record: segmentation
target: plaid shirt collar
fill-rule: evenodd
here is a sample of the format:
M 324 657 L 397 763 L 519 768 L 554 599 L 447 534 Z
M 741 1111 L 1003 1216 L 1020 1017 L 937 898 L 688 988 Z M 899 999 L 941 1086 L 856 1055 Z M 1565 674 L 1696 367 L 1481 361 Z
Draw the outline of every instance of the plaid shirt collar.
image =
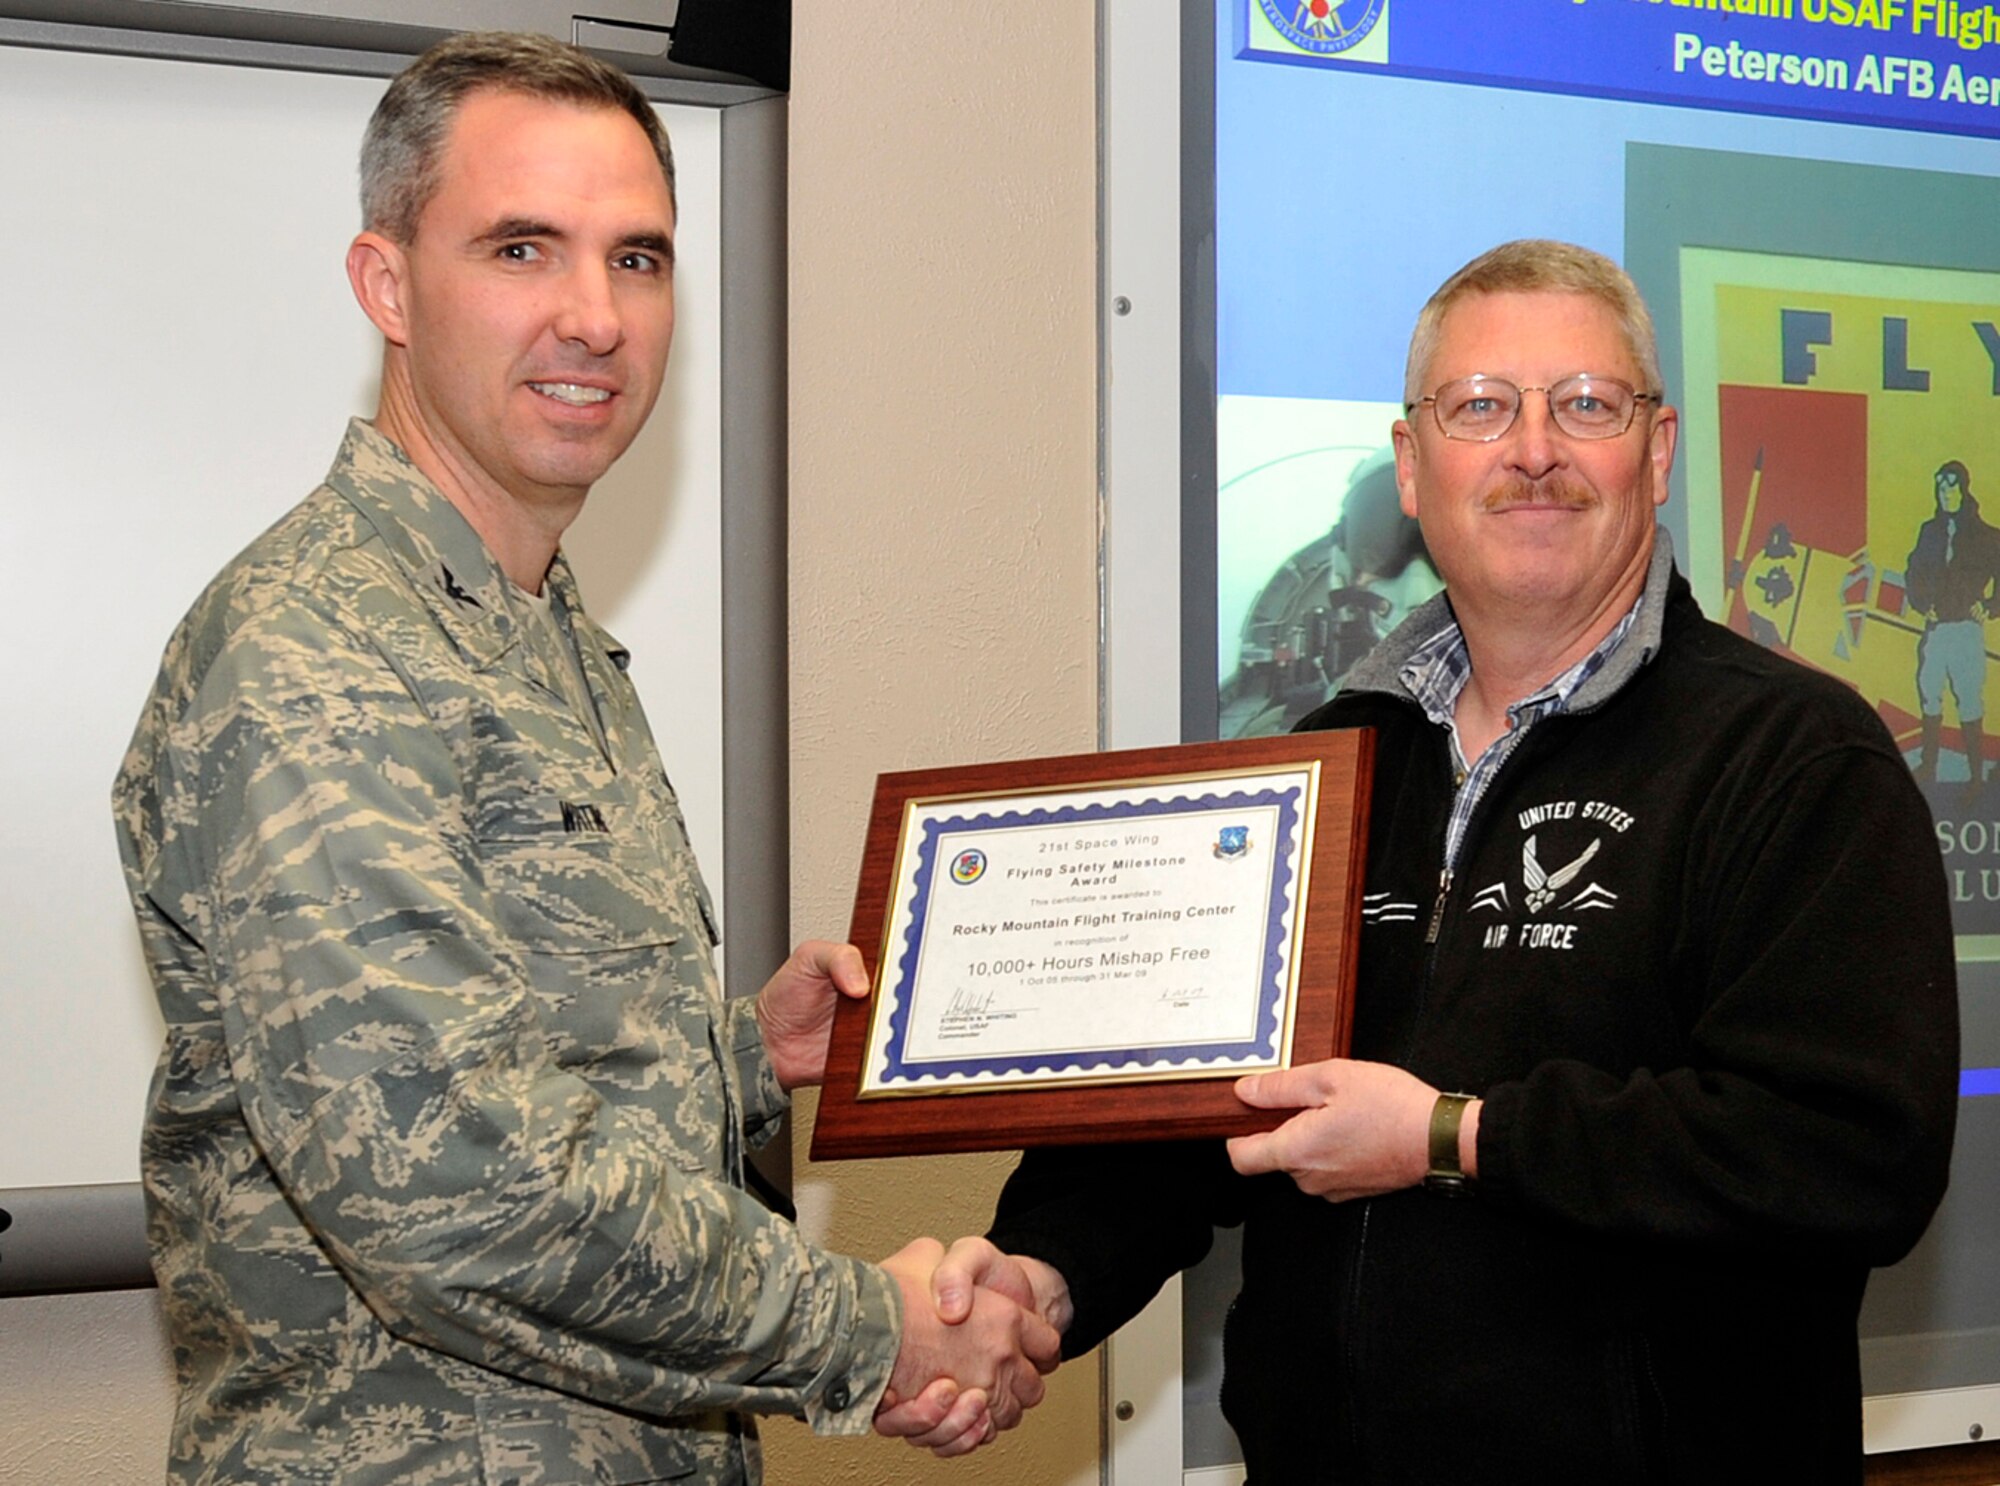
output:
M 1455 751 L 1459 745 L 1455 717 L 1456 702 L 1472 674 L 1469 653 L 1462 631 L 1454 619 L 1414 650 L 1399 670 L 1400 681 L 1432 722 L 1451 730 Z M 1537 720 L 1566 711 L 1572 696 L 1602 669 L 1637 622 L 1644 604 L 1643 593 L 1618 623 L 1589 654 L 1541 688 L 1508 706 L 1509 734 L 1520 733 Z
M 1464 635 L 1454 618 L 1411 651 L 1398 673 L 1402 684 L 1433 723 L 1445 728 L 1450 736 L 1456 793 L 1447 827 L 1445 862 L 1447 873 L 1455 863 L 1474 810 L 1493 777 L 1536 722 L 1566 712 L 1574 695 L 1606 665 L 1638 621 L 1646 599 L 1643 593 L 1620 621 L 1589 654 L 1541 688 L 1507 707 L 1508 728 L 1468 767 L 1455 718 L 1455 705 L 1472 672 Z

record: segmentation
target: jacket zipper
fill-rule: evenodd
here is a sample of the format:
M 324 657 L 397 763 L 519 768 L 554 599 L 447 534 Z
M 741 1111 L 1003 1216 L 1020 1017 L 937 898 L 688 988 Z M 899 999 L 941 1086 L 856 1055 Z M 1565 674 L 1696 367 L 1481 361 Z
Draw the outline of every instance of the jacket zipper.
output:
M 1361 1363 L 1359 1338 L 1361 1281 L 1373 1208 L 1372 1199 L 1363 1202 L 1358 1235 L 1347 1284 L 1345 1338 L 1345 1377 L 1343 1391 L 1347 1405 L 1347 1425 L 1350 1442 L 1349 1459 L 1365 1467 L 1365 1438 L 1361 1424 L 1363 1402 L 1356 1394 L 1364 1375 Z
M 1373 1200 L 1364 1200 L 1346 1291 L 1345 1393 L 1349 1401 L 1348 1429 L 1352 1459 L 1365 1465 L 1365 1437 L 1361 1425 L 1362 1404 L 1354 1395 L 1363 1375 L 1359 1340 L 1362 1276 L 1366 1263 L 1369 1231 L 1373 1212 Z M 1419 1009 L 1427 998 L 1428 986 L 1434 972 L 1438 951 L 1436 947 L 1453 878 L 1449 863 L 1441 868 L 1437 893 L 1426 930 L 1424 964 L 1417 991 Z M 1453 768 L 1454 794 L 1465 780 Z
M 1435 946 L 1438 941 L 1447 898 L 1451 887 L 1452 877 L 1451 867 L 1447 866 L 1441 870 L 1437 894 L 1425 936 L 1426 945 Z
M 1350 1399 L 1361 1372 L 1358 1337 L 1361 1288 L 1373 1201 L 1365 1201 L 1346 1294 L 1347 1322 L 1346 1372 Z M 1455 877 L 1449 861 L 1441 867 L 1435 900 L 1426 927 L 1422 970 L 1417 982 L 1417 1015 L 1426 1001 L 1440 953 L 1438 946 L 1443 920 Z M 1355 1460 L 1362 1460 L 1366 1442 L 1360 1423 L 1361 1410 L 1357 1402 L 1350 1415 L 1349 1428 Z M 1478 818 L 1476 812 L 1460 845 L 1461 855 L 1469 848 Z M 1453 767 L 1453 794 L 1465 786 L 1465 778 Z M 1517 761 L 1511 755 L 1500 767 L 1500 774 L 1510 770 Z

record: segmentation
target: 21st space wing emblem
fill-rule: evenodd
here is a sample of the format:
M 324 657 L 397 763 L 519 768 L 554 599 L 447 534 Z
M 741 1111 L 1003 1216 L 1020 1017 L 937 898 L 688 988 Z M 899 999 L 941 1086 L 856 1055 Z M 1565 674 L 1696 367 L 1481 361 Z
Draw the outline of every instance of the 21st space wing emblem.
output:
M 1530 836 L 1523 847 L 1523 874 L 1526 891 L 1524 904 L 1528 912 L 1536 913 L 1553 901 L 1582 871 L 1600 849 L 1602 838 L 1594 839 L 1586 850 L 1573 861 L 1551 872 L 1545 871 L 1536 859 L 1537 837 Z M 1586 895 L 1596 893 L 1615 902 L 1615 896 L 1593 883 L 1571 906 L 1579 906 Z M 1593 902 L 1584 906 L 1609 906 L 1603 902 Z
M 1248 825 L 1221 827 L 1212 852 L 1216 858 L 1224 860 L 1238 859 L 1247 855 L 1251 845 Z

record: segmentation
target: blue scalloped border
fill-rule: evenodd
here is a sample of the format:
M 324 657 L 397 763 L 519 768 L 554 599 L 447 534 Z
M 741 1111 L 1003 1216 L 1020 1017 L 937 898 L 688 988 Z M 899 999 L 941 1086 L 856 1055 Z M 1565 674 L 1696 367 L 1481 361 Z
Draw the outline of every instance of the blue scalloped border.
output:
M 890 1015 L 880 1082 L 888 1087 L 936 1087 L 935 1079 L 1001 1074 L 1054 1076 L 1106 1072 L 1142 1065 L 1185 1067 L 1192 1072 L 1231 1058 L 1276 1057 L 1284 989 L 1284 910 L 1294 876 L 1293 845 L 1306 784 L 1149 800 L 941 817 L 924 823 L 909 923 L 898 960 L 899 985 L 909 985 L 921 948 L 940 838 L 959 831 L 1114 821 L 1275 806 L 1279 813 L 1274 872 L 1264 939 L 1265 951 L 1256 1031 L 1249 1041 L 1046 1052 L 1006 1058 L 908 1060 L 904 1057 L 909 1009 L 907 996 L 899 997 Z

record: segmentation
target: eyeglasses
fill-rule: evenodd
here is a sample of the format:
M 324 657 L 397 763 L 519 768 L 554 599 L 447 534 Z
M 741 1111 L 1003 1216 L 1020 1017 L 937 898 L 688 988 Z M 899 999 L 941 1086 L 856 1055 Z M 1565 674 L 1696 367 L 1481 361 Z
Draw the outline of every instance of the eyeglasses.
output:
M 1570 436 L 1584 441 L 1620 437 L 1631 425 L 1640 402 L 1662 402 L 1662 393 L 1640 392 L 1621 380 L 1580 372 L 1543 387 L 1521 388 L 1503 379 L 1475 374 L 1445 383 L 1433 393 L 1405 406 L 1406 415 L 1420 404 L 1430 403 L 1441 432 L 1451 440 L 1494 442 L 1507 433 L 1516 421 L 1526 392 L 1544 391 L 1556 426 Z

